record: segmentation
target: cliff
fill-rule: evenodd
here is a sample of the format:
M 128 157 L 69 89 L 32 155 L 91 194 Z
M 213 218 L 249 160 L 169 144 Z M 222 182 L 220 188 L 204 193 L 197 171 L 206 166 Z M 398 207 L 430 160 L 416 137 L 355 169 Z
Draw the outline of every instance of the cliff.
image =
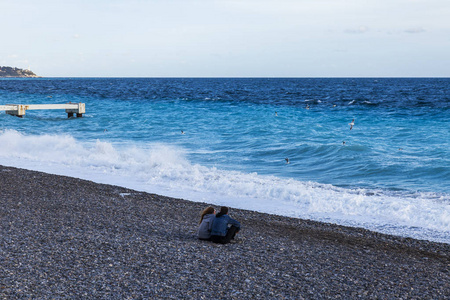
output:
M 13 67 L 4 67 L 0 66 L 0 77 L 40 77 L 36 75 L 36 74 L 29 70 L 25 70 Z

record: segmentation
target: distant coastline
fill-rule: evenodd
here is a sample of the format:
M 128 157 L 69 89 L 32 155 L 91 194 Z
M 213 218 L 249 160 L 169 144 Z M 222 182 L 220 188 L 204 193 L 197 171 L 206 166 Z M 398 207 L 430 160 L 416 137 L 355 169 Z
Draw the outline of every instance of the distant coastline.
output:
M 14 67 L 8 67 L 0 66 L 0 78 L 5 77 L 11 77 L 30 78 L 35 78 L 40 77 L 30 70 L 26 70 Z

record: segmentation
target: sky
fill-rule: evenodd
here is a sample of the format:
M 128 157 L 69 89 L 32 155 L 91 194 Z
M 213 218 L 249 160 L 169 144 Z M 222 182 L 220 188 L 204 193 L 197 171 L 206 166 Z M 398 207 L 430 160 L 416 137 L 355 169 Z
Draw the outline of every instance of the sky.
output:
M 450 77 L 450 0 L 214 0 L 0 0 L 0 65 L 30 69 L 38 75 L 46 77 Z

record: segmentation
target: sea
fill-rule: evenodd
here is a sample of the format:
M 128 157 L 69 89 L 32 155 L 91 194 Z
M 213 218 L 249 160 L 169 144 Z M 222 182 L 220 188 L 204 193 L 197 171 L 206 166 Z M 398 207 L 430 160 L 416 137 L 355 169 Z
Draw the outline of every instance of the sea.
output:
M 2 78 L 0 82 L 0 104 L 40 104 L 85 103 L 86 113 L 81 117 L 68 117 L 64 110 L 30 110 L 21 118 L 0 112 L 0 164 L 61 175 L 65 175 L 162 195 L 273 214 L 364 228 L 383 233 L 450 244 L 450 78 Z

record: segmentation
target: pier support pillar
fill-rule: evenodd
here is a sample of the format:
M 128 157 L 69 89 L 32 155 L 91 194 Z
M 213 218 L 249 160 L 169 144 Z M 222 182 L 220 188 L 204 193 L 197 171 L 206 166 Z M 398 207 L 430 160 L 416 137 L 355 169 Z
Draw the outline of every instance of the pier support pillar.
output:
M 85 104 L 83 103 L 76 103 L 77 107 L 76 109 L 66 109 L 66 113 L 68 114 L 68 118 L 73 117 L 75 113 L 76 115 L 76 117 L 82 117 L 82 113 L 83 115 L 85 112 Z M 72 105 L 74 104 L 70 103 L 68 104 L 72 104 Z
M 14 109 L 15 110 L 5 110 L 6 114 L 14 115 L 21 118 L 22 118 L 24 114 L 25 116 L 25 112 L 27 108 L 27 105 L 13 105 Z

